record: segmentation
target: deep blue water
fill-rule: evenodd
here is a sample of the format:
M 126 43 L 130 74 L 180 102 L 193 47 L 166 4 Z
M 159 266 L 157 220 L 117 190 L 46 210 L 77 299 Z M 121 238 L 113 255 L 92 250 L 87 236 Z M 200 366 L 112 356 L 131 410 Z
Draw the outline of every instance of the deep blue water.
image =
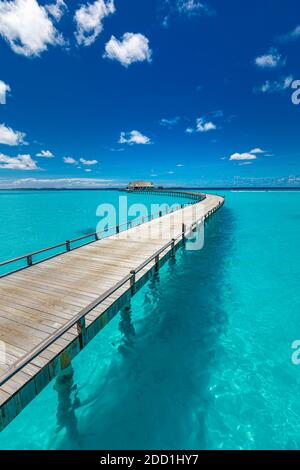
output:
M 57 415 L 57 394 L 52 383 L 0 434 L 0 448 L 24 449 L 130 449 L 135 448 L 158 449 L 300 449 L 300 366 L 293 365 L 291 343 L 300 337 L 300 262 L 299 246 L 300 234 L 300 192 L 225 192 L 226 204 L 207 224 L 205 232 L 205 247 L 200 251 L 181 250 L 174 261 L 165 265 L 158 278 L 151 280 L 132 300 L 131 310 L 121 312 L 87 347 L 73 362 L 76 389 L 73 393 L 73 406 L 61 429 L 62 417 Z M 86 225 L 81 218 L 78 230 Z M 93 191 L 88 200 L 93 203 Z M 33 210 L 30 220 L 36 216 Z

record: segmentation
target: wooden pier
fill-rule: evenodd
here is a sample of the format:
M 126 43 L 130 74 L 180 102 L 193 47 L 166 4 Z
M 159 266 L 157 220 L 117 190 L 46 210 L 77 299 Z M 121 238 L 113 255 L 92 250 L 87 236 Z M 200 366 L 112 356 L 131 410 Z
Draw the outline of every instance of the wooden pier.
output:
M 112 318 L 125 306 L 129 303 L 131 298 L 159 269 L 184 243 L 194 229 L 223 205 L 224 199 L 220 196 L 161 190 L 164 194 L 180 196 L 184 194 L 194 203 L 167 214 L 159 213 L 157 218 L 151 217 L 129 224 L 128 229 L 123 231 L 117 226 L 113 235 L 99 239 L 99 233 L 89 234 L 89 242 L 82 246 L 73 248 L 72 243 L 81 239 L 71 240 L 59 245 L 12 260 L 14 263 L 25 259 L 26 264 L 14 272 L 1 277 L 0 282 L 0 431 L 55 377 L 70 365 L 71 361 Z M 65 253 L 52 255 L 46 260 L 35 262 L 35 256 L 43 252 L 65 245 Z M 0 263 L 0 267 L 12 263 Z

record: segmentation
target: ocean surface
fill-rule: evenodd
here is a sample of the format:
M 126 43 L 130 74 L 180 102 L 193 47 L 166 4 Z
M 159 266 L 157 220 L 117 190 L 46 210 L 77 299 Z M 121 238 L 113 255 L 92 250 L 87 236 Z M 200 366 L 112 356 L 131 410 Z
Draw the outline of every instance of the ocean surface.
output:
M 217 191 L 226 196 L 226 205 L 210 219 L 205 230 L 205 245 L 201 251 L 180 250 L 175 259 L 165 265 L 157 278 L 152 279 L 132 300 L 131 309 L 120 313 L 86 348 L 73 362 L 75 384 L 70 403 L 59 402 L 53 381 L 0 435 L 0 449 L 300 449 L 300 367 L 292 363 L 292 342 L 300 337 L 300 192 L 276 191 Z M 1 239 L 0 254 L 2 259 L 70 238 L 96 226 L 95 208 L 103 197 L 117 203 L 118 193 L 89 191 L 27 192 L 0 192 Z M 142 203 L 147 196 L 135 195 Z

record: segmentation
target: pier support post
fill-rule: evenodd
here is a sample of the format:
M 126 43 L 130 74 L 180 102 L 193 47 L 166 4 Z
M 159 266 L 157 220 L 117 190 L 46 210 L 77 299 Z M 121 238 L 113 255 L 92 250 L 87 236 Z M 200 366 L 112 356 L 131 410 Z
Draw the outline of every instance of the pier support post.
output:
M 158 273 L 160 265 L 160 261 L 159 256 L 158 254 L 155 258 L 155 272 Z
M 85 317 L 82 317 L 77 323 L 77 330 L 79 337 L 80 348 L 81 350 L 84 348 L 85 344 L 86 324 L 85 321 Z
M 57 432 L 58 432 L 65 428 L 69 437 L 72 439 L 78 440 L 79 436 L 77 426 L 77 419 L 75 413 L 76 408 L 80 407 L 80 401 L 78 397 L 78 393 L 77 386 L 74 382 L 74 372 L 71 362 L 67 367 L 60 372 L 56 379 L 54 387 L 58 395 L 58 403 L 56 416 L 57 418 Z
M 134 339 L 136 332 L 132 320 L 131 306 L 129 304 L 123 308 L 120 313 L 119 329 L 122 335 L 122 339 L 121 343 L 118 348 L 118 351 L 124 356 L 128 354 L 133 348 L 134 343 Z
M 171 247 L 171 256 L 174 257 L 175 257 L 175 240 L 173 237 Z
M 186 226 L 183 222 L 182 227 L 182 239 L 185 240 Z
M 135 288 L 136 274 L 135 270 L 131 270 L 130 272 L 131 276 L 130 281 L 131 293 L 132 297 L 135 293 Z

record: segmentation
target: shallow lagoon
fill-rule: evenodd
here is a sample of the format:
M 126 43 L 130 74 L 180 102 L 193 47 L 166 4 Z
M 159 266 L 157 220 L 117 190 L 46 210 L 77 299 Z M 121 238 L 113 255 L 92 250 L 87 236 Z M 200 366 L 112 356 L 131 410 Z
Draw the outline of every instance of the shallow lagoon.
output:
M 0 434 L 0 448 L 24 449 L 90 449 L 170 448 L 219 449 L 289 449 L 300 448 L 300 403 L 298 397 L 300 381 L 300 366 L 293 365 L 291 343 L 300 337 L 299 317 L 300 305 L 299 283 L 300 279 L 300 192 L 228 192 L 226 196 L 226 204 L 207 224 L 204 250 L 198 251 L 182 251 L 162 269 L 160 276 L 147 284 L 133 299 L 130 312 L 123 311 L 100 333 L 74 361 L 75 381 L 77 385 L 77 400 L 73 407 L 73 419 L 60 431 L 57 427 L 57 396 L 52 383 Z M 80 215 L 71 234 L 94 223 L 83 223 Z M 85 203 L 86 211 L 94 215 L 93 191 L 89 191 L 92 209 Z M 41 238 L 40 243 L 51 243 L 56 234 L 54 229 L 51 241 Z M 7 200 L 4 213 L 1 204 L 2 217 L 9 213 Z M 10 229 L 16 219 L 11 217 Z M 41 221 L 33 221 L 40 228 Z M 32 209 L 31 220 L 36 211 Z

